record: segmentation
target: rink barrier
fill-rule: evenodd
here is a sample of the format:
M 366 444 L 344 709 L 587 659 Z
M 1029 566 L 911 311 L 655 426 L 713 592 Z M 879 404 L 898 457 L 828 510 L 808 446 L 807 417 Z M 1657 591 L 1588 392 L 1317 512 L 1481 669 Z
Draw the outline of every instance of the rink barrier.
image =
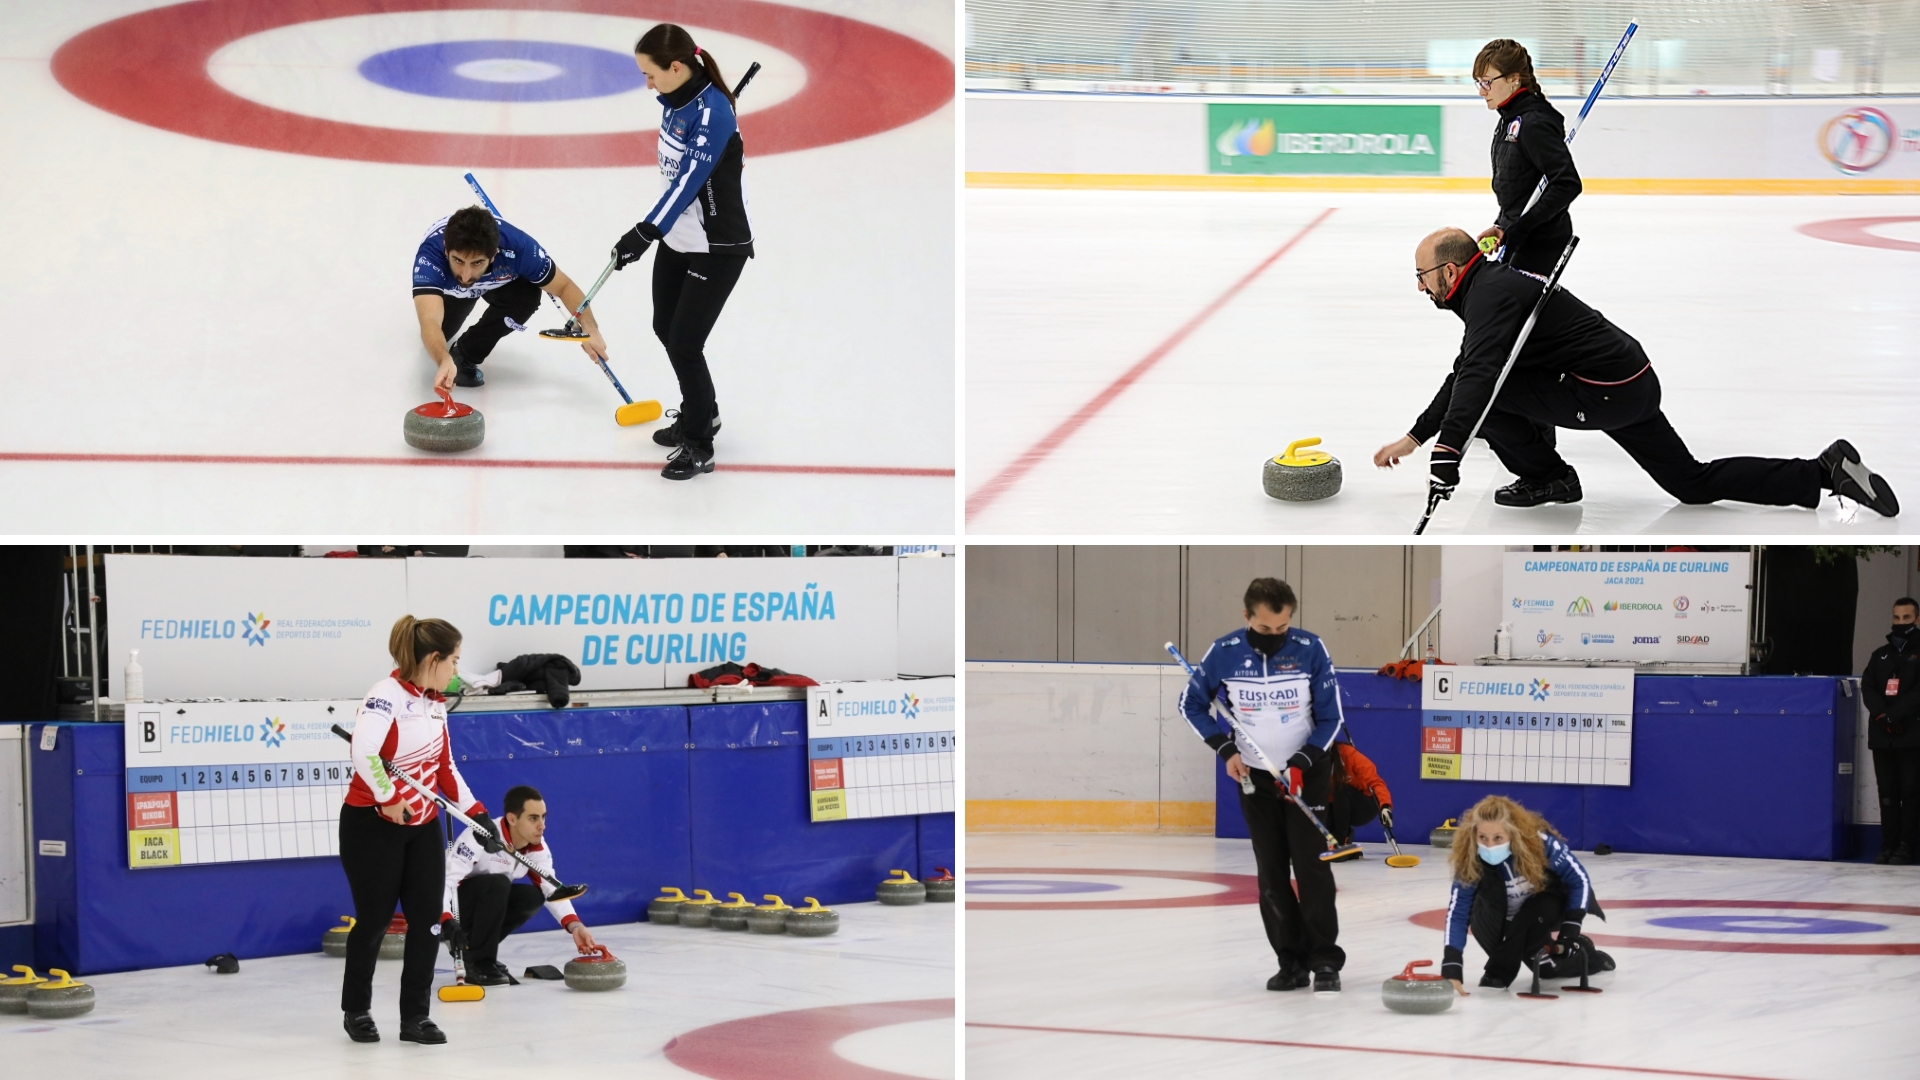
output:
M 1396 837 L 1418 855 L 1428 831 L 1490 793 L 1510 797 L 1547 818 L 1577 850 L 1589 851 L 1599 842 L 1625 853 L 1820 860 L 1851 857 L 1852 769 L 1856 715 L 1850 679 L 1837 677 L 1644 676 L 1636 679 L 1631 787 L 1420 779 L 1420 685 L 1353 669 L 1338 673 L 1344 714 L 1356 746 L 1373 761 L 1393 797 Z M 1216 766 L 1216 837 L 1247 838 L 1238 789 Z M 1355 829 L 1355 840 L 1384 844 L 1384 834 L 1377 822 Z
M 967 172 L 966 187 L 977 189 L 1177 191 L 1397 192 L 1486 194 L 1489 182 L 1485 177 L 1453 176 L 1226 175 L 1174 174 Z M 1583 194 L 1676 195 L 1887 195 L 1920 194 L 1920 180 L 1885 178 L 1617 178 L 1597 177 L 1582 179 Z
M 811 824 L 802 701 L 747 704 L 456 714 L 451 721 L 460 770 L 498 820 L 506 787 L 525 782 L 543 790 L 555 817 L 550 835 L 565 879 L 592 885 L 574 907 L 589 925 L 634 922 L 661 886 L 818 897 L 827 906 L 871 901 L 875 885 L 897 866 L 925 876 L 955 863 L 953 813 Z M 6 964 L 25 963 L 89 974 L 195 963 L 219 951 L 248 957 L 316 953 L 321 932 L 353 909 L 337 859 L 326 857 L 130 870 L 127 864 L 124 736 L 121 723 L 30 724 L 33 840 L 66 841 L 65 855 L 35 854 L 35 910 L 31 956 L 21 952 L 21 934 L 0 935 Z M 47 727 L 59 728 L 53 750 L 37 749 Z M 527 926 L 531 931 L 555 928 L 543 910 Z
M 967 811 L 970 831 L 1081 831 L 1110 832 L 1213 833 L 1215 819 L 1214 804 L 1202 801 L 1104 800 L 968 800 Z

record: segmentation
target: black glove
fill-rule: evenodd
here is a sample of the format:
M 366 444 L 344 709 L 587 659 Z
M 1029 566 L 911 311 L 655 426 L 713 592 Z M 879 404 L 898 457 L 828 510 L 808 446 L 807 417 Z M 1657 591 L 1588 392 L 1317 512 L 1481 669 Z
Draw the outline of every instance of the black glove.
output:
M 464 941 L 463 929 L 458 919 L 451 914 L 443 915 L 439 928 L 443 941 L 447 944 L 450 954 L 457 955 L 461 953 Z
M 1430 493 L 1448 500 L 1460 482 L 1460 452 L 1442 447 L 1437 447 L 1430 453 L 1429 476 Z
M 505 847 L 501 839 L 501 832 L 498 827 L 486 812 L 483 810 L 469 816 L 478 828 L 473 830 L 475 840 L 488 854 L 498 854 L 504 851 Z
M 624 268 L 628 265 L 639 260 L 650 246 L 651 240 L 640 232 L 637 224 L 634 228 L 623 233 L 616 243 L 612 251 L 616 271 Z
M 1309 744 L 1303 746 L 1290 757 L 1287 763 L 1288 767 L 1299 769 L 1303 772 L 1309 771 L 1316 767 L 1325 756 L 1325 752 Z
M 1582 922 L 1575 920 L 1567 920 L 1562 923 L 1556 944 L 1555 953 L 1563 953 L 1577 951 L 1582 929 Z

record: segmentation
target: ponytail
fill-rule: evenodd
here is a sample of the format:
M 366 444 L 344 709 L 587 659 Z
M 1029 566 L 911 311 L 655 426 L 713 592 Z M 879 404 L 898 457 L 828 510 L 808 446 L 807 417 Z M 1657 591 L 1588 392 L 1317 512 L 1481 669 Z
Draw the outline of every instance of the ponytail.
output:
M 389 651 L 401 678 L 407 682 L 417 683 L 420 670 L 429 656 L 451 657 L 462 641 L 462 634 L 447 621 L 435 618 L 420 620 L 410 615 L 403 615 L 394 623 L 389 635 Z
M 698 68 L 729 102 L 730 106 L 735 105 L 734 95 L 717 63 L 709 52 L 695 44 L 689 32 L 676 24 L 664 23 L 653 27 L 638 40 L 634 50 L 636 54 L 644 54 L 657 66 L 665 68 L 678 61 L 690 69 Z

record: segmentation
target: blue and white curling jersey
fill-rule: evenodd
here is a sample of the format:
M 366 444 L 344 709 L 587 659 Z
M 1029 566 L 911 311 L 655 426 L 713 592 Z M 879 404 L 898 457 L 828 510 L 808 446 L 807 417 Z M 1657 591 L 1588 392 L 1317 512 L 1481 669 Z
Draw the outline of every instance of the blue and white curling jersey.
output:
M 485 273 L 470 286 L 462 286 L 451 270 L 444 244 L 444 235 L 448 219 L 442 218 L 434 224 L 419 246 L 413 268 L 413 295 L 436 293 L 458 298 L 474 298 L 519 278 L 526 278 L 537 286 L 544 286 L 554 278 L 554 261 L 532 237 L 496 216 L 501 246 Z
M 1329 651 L 1317 636 L 1294 627 L 1280 649 L 1270 657 L 1251 646 L 1242 630 L 1217 639 L 1202 658 L 1181 697 L 1182 712 L 1204 740 L 1219 735 L 1230 735 L 1248 763 L 1277 772 L 1289 758 L 1309 742 L 1323 751 L 1331 749 L 1343 722 L 1336 677 Z M 1210 712 L 1208 703 L 1218 697 L 1230 706 L 1242 730 L 1225 732 Z
M 753 256 L 753 241 L 743 184 L 743 144 L 733 106 L 702 72 L 696 71 L 688 82 L 671 93 L 658 96 L 664 110 L 657 138 L 657 153 L 662 183 L 662 192 L 639 226 L 642 233 L 679 252 Z

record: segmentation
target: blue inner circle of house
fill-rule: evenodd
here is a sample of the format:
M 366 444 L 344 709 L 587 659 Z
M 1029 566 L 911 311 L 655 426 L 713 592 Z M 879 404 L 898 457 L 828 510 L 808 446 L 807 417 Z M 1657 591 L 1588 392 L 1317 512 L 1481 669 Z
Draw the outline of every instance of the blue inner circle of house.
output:
M 1886 925 L 1843 919 L 1778 915 L 1754 915 L 1744 916 L 1706 915 L 1666 917 L 1647 920 L 1653 925 L 1684 930 L 1733 933 L 1832 934 L 1866 933 L 1888 930 Z
M 1006 880 L 1002 879 L 986 880 L 972 879 L 965 884 L 968 894 L 1020 896 L 1073 894 L 1112 891 L 1118 890 L 1121 886 L 1105 883 L 1081 881 L 1044 880 Z
M 360 75 L 373 83 L 400 91 L 427 96 L 480 101 L 535 102 L 572 100 L 608 96 L 644 87 L 645 79 L 631 55 L 587 46 L 537 41 L 478 40 L 435 43 L 397 48 L 370 56 L 357 67 Z

